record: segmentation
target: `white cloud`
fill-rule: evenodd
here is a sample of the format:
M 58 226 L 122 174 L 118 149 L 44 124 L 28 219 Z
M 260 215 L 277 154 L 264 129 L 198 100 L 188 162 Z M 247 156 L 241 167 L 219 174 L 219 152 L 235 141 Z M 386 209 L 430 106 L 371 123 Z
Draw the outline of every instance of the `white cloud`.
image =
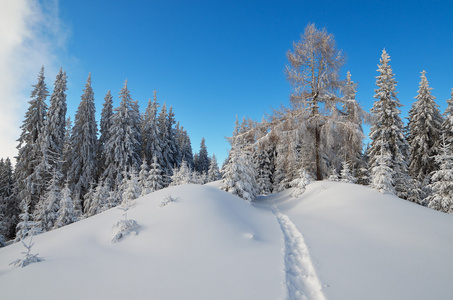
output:
M 64 29 L 58 15 L 58 1 L 18 0 L 0 0 L 0 39 L 1 43 L 0 50 L 0 157 L 6 158 L 8 155 L 11 159 L 17 154 L 16 141 L 20 134 L 20 128 L 28 103 L 31 90 L 31 85 L 37 83 L 37 76 L 41 66 L 44 65 L 46 69 L 46 74 L 55 74 L 58 67 L 58 53 L 63 50 L 68 31 Z M 49 84 L 53 80 L 46 80 L 50 93 L 52 88 Z

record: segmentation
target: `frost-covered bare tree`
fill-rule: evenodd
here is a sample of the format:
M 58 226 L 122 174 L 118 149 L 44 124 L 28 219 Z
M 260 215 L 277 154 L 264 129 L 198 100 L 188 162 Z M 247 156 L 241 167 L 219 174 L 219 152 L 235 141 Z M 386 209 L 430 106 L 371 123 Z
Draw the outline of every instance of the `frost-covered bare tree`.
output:
M 293 92 L 291 98 L 292 113 L 296 116 L 305 118 L 306 128 L 310 135 L 312 153 L 312 157 L 315 162 L 315 172 L 317 181 L 323 179 L 323 172 L 322 159 L 327 149 L 322 144 L 328 141 L 328 135 L 330 131 L 327 125 L 332 122 L 338 117 L 338 106 L 340 102 L 338 95 L 338 89 L 341 84 L 339 72 L 345 61 L 345 57 L 341 51 L 337 49 L 335 41 L 332 34 L 327 33 L 325 29 L 320 30 L 316 28 L 314 24 L 309 24 L 301 36 L 301 40 L 293 44 L 293 51 L 288 51 L 287 56 L 289 64 L 286 68 L 286 72 L 287 78 L 293 87 Z

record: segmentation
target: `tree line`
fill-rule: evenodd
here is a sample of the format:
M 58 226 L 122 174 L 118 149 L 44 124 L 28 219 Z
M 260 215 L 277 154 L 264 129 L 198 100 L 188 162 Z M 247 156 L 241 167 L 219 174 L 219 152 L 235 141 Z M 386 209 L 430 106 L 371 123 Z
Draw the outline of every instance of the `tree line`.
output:
M 137 197 L 165 187 L 176 181 L 181 168 L 192 182 L 203 183 L 209 180 L 218 180 L 220 176 L 215 156 L 209 158 L 204 138 L 202 139 L 199 152 L 193 155 L 191 142 L 186 130 L 176 121 L 172 106 L 168 110 L 166 103 L 159 105 L 155 90 L 153 99 L 149 100 L 145 112 L 140 112 L 138 102 L 132 99 L 126 80 L 123 87 L 119 93 L 120 105 L 113 109 L 113 96 L 109 90 L 105 96 L 98 130 L 91 76 L 89 74 L 73 124 L 70 118 L 66 118 L 67 108 L 66 98 L 67 82 L 67 75 L 61 68 L 56 78 L 48 106 L 46 102 L 49 94 L 45 81 L 43 66 L 38 75 L 38 81 L 33 87 L 18 141 L 16 163 L 14 169 L 9 158 L 0 160 L 0 245 L 11 239 L 22 240 L 32 226 L 39 231 L 46 231 L 63 226 L 85 217 L 91 216 L 121 203 L 124 195 Z
M 390 65 L 390 55 L 383 49 L 376 79 L 375 102 L 370 112 L 364 111 L 355 98 L 357 86 L 348 71 L 345 79 L 340 79 L 340 72 L 345 63 L 344 53 L 337 48 L 334 37 L 323 29 L 317 29 L 314 24 L 309 24 L 301 36 L 301 40 L 293 44 L 293 49 L 287 52 L 286 76 L 293 89 L 290 99 L 290 107 L 275 109 L 260 122 L 244 119 L 240 125 L 238 120 L 231 138 L 231 150 L 225 170 L 224 189 L 251 201 L 258 195 L 274 193 L 296 186 L 310 178 L 318 180 L 339 180 L 368 185 L 384 193 L 393 194 L 401 198 L 448 213 L 453 213 L 453 162 L 452 158 L 453 132 L 453 89 L 451 99 L 447 100 L 448 107 L 442 116 L 431 92 L 425 70 L 422 74 L 418 93 L 410 110 L 407 125 L 401 119 L 400 102 L 397 97 L 395 76 Z M 371 143 L 364 148 L 365 135 L 361 126 L 365 123 L 371 124 L 370 137 Z

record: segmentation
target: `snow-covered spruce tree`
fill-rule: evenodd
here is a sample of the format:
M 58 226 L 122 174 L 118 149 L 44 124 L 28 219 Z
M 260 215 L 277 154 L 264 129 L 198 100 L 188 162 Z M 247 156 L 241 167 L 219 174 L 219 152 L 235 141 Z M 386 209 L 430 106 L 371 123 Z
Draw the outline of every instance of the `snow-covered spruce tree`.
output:
M 45 82 L 44 71 L 44 67 L 42 67 L 38 77 L 38 83 L 34 85 L 31 94 L 31 98 L 28 109 L 21 127 L 21 133 L 18 142 L 18 154 L 16 158 L 15 175 L 16 188 L 14 193 L 17 199 L 24 201 L 29 200 L 30 209 L 33 211 L 35 206 L 39 200 L 41 185 L 41 181 L 36 179 L 33 175 L 36 168 L 42 159 L 42 154 L 41 145 L 38 140 L 44 128 L 45 117 L 47 110 L 46 99 L 49 94 Z
M 13 169 L 10 158 L 6 158 L 5 160 L 1 159 L 0 162 L 0 214 L 4 214 L 2 219 L 5 227 L 4 235 L 7 240 L 15 238 L 16 226 L 19 221 L 20 207 L 20 202 L 15 192 L 15 185 Z
M 142 196 L 146 195 L 150 193 L 150 189 L 148 180 L 149 174 L 149 169 L 148 164 L 146 158 L 142 159 L 142 163 L 138 177 L 138 184 L 140 191 L 140 195 Z
M 167 128 L 167 121 L 168 117 L 166 105 L 165 101 L 161 108 L 161 110 L 158 116 L 158 126 L 160 134 L 160 139 L 162 142 L 161 156 L 157 156 L 159 165 L 160 165 L 163 171 L 163 178 L 164 186 L 168 186 L 170 179 L 172 166 L 170 157 L 173 155 L 169 143 L 170 138 L 168 129 Z
M 263 149 L 256 152 L 255 160 L 255 164 L 257 177 L 256 179 L 258 187 L 258 191 L 259 195 L 266 195 L 270 194 L 272 189 L 271 175 L 271 162 L 269 158 L 268 152 Z
M 378 189 L 384 189 L 377 187 L 377 183 L 384 179 L 374 178 L 383 174 L 388 174 L 387 168 L 390 169 L 391 178 L 386 179 L 386 183 L 392 183 L 392 188 L 386 186 L 384 190 L 389 192 L 394 191 L 398 197 L 405 199 L 411 198 L 410 193 L 413 189 L 407 169 L 407 161 L 409 146 L 404 136 L 403 131 L 404 125 L 400 117 L 400 112 L 399 107 L 402 106 L 397 98 L 396 85 L 396 81 L 390 65 L 390 57 L 385 50 L 383 50 L 378 70 L 379 74 L 376 78 L 376 82 L 377 88 L 374 96 L 377 100 L 375 101 L 371 112 L 374 118 L 372 126 L 370 130 L 371 145 L 369 151 L 369 167 L 371 171 L 371 181 L 373 186 Z M 379 165 L 385 162 L 385 166 Z
M 192 179 L 192 172 L 188 166 L 186 161 L 184 160 L 183 160 L 180 167 L 173 170 L 173 174 L 171 177 L 172 182 L 171 182 L 170 186 L 174 186 L 186 184 L 194 183 Z
M 140 195 L 141 191 L 140 190 L 138 179 L 138 175 L 136 171 L 132 170 L 129 175 L 129 179 L 127 180 L 126 187 L 123 191 L 122 197 L 122 201 L 129 201 L 124 199 L 134 200 L 137 199 Z
M 430 88 L 426 76 L 426 72 L 422 71 L 421 80 L 416 100 L 409 111 L 408 124 L 408 134 L 407 139 L 411 150 L 409 160 L 409 167 L 410 175 L 421 183 L 428 183 L 431 172 L 438 169 L 437 165 L 434 158 L 438 153 L 442 131 L 442 124 L 443 120 L 437 105 L 434 100 L 435 98 L 431 93 L 432 88 Z
M 139 130 L 140 119 L 137 113 L 137 103 L 132 100 L 130 93 L 127 87 L 127 79 L 119 95 L 121 99 L 120 106 L 115 109 L 115 113 L 112 118 L 112 125 L 109 131 L 110 136 L 105 146 L 106 162 L 106 168 L 103 175 L 103 181 L 110 185 L 110 188 L 114 190 L 121 184 L 123 177 L 123 172 L 128 169 L 139 169 L 141 162 L 140 151 L 141 145 L 141 134 Z
M 442 124 L 442 132 L 445 138 L 446 143 L 452 145 L 453 145 L 453 87 L 451 93 L 451 98 L 446 101 L 447 103 L 447 107 L 444 113 L 444 120 Z
M 88 217 L 93 216 L 109 208 L 108 201 L 109 194 L 107 189 L 103 183 L 99 182 L 92 194 L 92 198 L 90 202 L 90 206 L 87 210 L 87 214 L 86 214 Z
M 216 181 L 221 179 L 220 171 L 218 165 L 217 160 L 215 154 L 213 154 L 211 160 L 210 166 L 207 175 L 207 181 L 210 182 Z
M 142 122 L 143 148 L 143 155 L 146 160 L 150 162 L 153 160 L 153 156 L 156 155 L 161 156 L 162 150 L 162 145 L 161 136 L 158 125 L 157 120 L 157 113 L 158 105 L 157 100 L 156 91 L 154 91 L 154 97 L 153 101 L 149 100 L 148 105 L 145 111 Z
M 56 78 L 54 89 L 50 99 L 50 106 L 47 112 L 43 130 L 39 137 L 39 141 L 42 152 L 42 157 L 40 162 L 34 171 L 33 178 L 33 182 L 38 182 L 37 187 L 33 193 L 41 199 L 38 201 L 44 201 L 46 197 L 42 197 L 48 190 L 48 185 L 53 177 L 62 179 L 63 161 L 63 153 L 65 134 L 67 105 L 66 101 L 67 79 L 66 74 L 61 68 Z M 62 184 L 58 181 L 58 185 Z
M 54 227 L 59 228 L 67 225 L 77 221 L 77 217 L 74 208 L 74 204 L 71 197 L 72 192 L 69 187 L 69 183 L 66 182 L 64 187 L 61 192 L 61 199 L 59 205 L 59 209 L 57 213 L 57 218 Z
M 127 181 L 127 185 L 122 196 L 122 202 L 119 208 L 124 211 L 123 215 L 124 219 L 118 220 L 113 226 L 113 228 L 117 228 L 118 230 L 111 242 L 117 242 L 125 236 L 132 233 L 136 235 L 138 233 L 137 230 L 139 226 L 136 220 L 128 219 L 128 211 L 133 205 L 131 201 L 138 197 L 137 193 L 138 183 L 136 175 L 131 171 L 131 178 Z
M 318 30 L 314 24 L 309 24 L 301 36 L 301 40 L 293 45 L 294 50 L 287 53 L 289 64 L 286 68 L 286 74 L 289 81 L 294 88 L 291 97 L 292 110 L 288 114 L 284 114 L 284 119 L 303 119 L 307 133 L 306 145 L 310 155 L 306 160 L 315 162 L 315 168 L 313 172 L 317 180 L 322 180 L 326 172 L 323 162 L 323 157 L 334 157 L 339 154 L 328 153 L 332 147 L 325 144 L 329 141 L 333 140 L 335 125 L 339 119 L 338 106 L 341 100 L 337 95 L 337 91 L 340 86 L 339 72 L 345 61 L 342 52 L 337 49 L 333 35 L 329 34 L 324 30 Z
M 230 160 L 225 167 L 225 171 L 223 178 L 224 185 L 223 190 L 238 196 L 248 201 L 255 201 L 258 191 L 258 187 L 256 181 L 255 167 L 254 167 L 250 152 L 243 146 L 243 141 L 241 141 L 241 137 L 235 137 L 230 152 Z
M 60 186 L 61 179 L 60 174 L 55 169 L 53 176 L 50 181 L 48 185 L 47 190 L 43 197 L 38 204 L 34 212 L 34 219 L 38 228 L 44 232 L 53 229 L 56 223 L 58 217 L 59 205 L 61 201 L 62 197 Z
M 172 169 L 180 166 L 182 161 L 182 157 L 177 139 L 177 135 L 176 130 L 174 127 L 175 123 L 176 125 L 175 115 L 172 107 L 171 105 L 168 113 L 167 126 L 169 140 L 168 141 L 171 155 L 169 157 L 169 161 Z
M 31 228 L 35 228 L 37 224 L 33 221 L 33 217 L 30 213 L 30 208 L 29 201 L 22 201 L 21 204 L 21 209 L 22 213 L 19 216 L 20 222 L 17 224 L 16 237 L 14 241 L 17 242 L 22 240 L 28 236 L 31 232 L 30 233 Z
M 356 91 L 356 84 L 352 81 L 350 72 L 348 70 L 345 85 L 341 87 L 342 92 L 344 96 L 342 100 L 343 108 L 343 112 L 341 115 L 340 119 L 343 119 L 343 122 L 338 122 L 340 135 L 343 140 L 340 143 L 340 155 L 352 164 L 351 168 L 355 169 L 358 168 L 361 160 L 361 156 L 363 145 L 363 141 L 365 137 L 362 127 L 362 122 L 367 119 L 367 113 L 363 110 L 355 99 Z
M 193 170 L 194 168 L 194 161 L 191 143 L 190 137 L 189 137 L 187 132 L 182 126 L 180 127 L 178 121 L 176 128 L 177 138 L 182 159 L 186 161 L 190 169 Z
M 208 156 L 208 153 L 204 138 L 202 138 L 200 145 L 200 150 L 198 153 L 198 158 L 197 163 L 194 167 L 195 171 L 196 171 L 201 174 L 203 173 L 207 173 L 209 169 L 210 164 L 210 160 Z
M 107 142 L 110 138 L 110 129 L 113 124 L 112 116 L 113 118 L 113 98 L 109 89 L 106 95 L 105 94 L 103 106 L 101 113 L 100 126 L 100 136 L 98 142 L 98 148 L 97 152 L 98 162 L 98 173 L 97 178 L 101 177 L 104 172 L 106 167 L 105 162 L 106 164 L 106 149 L 105 147 Z
M 395 194 L 395 190 L 393 181 L 394 175 L 393 176 L 394 171 L 388 166 L 391 162 L 391 156 L 388 152 L 386 147 L 380 146 L 380 154 L 376 158 L 376 162 L 374 166 L 371 170 L 371 187 L 375 189 L 384 194 Z
M 75 116 L 75 121 L 71 138 L 73 147 L 71 153 L 71 167 L 68 176 L 68 180 L 73 193 L 73 197 L 79 199 L 87 193 L 91 182 L 96 182 L 97 168 L 97 128 L 95 116 L 94 94 L 91 85 L 91 74 L 89 74 L 79 106 Z M 85 206 L 82 201 L 82 208 Z
M 432 173 L 430 188 L 432 190 L 432 194 L 427 197 L 426 200 L 429 208 L 441 211 L 446 213 L 453 214 L 453 156 L 451 150 L 450 145 L 444 141 L 440 148 L 439 154 L 435 156 L 436 161 L 440 166 L 440 168 Z
M 27 229 L 27 231 L 20 240 L 25 248 L 27 249 L 27 252 L 22 252 L 23 255 L 24 253 L 24 257 L 16 260 L 10 263 L 10 265 L 17 267 L 24 267 L 32 263 L 39 262 L 43 260 L 37 256 L 39 255 L 37 254 L 31 254 L 31 249 L 33 245 L 34 245 L 33 240 L 34 235 L 38 233 L 38 230 L 32 225 L 31 227 Z M 25 239 L 28 235 L 29 240 L 26 244 Z M 27 205 L 27 211 L 28 209 L 28 203 Z
M 64 138 L 63 149 L 63 166 L 62 170 L 63 176 L 67 178 L 70 169 L 72 164 L 72 153 L 73 143 L 71 137 L 73 125 L 70 117 L 69 116 L 66 120 L 65 134 Z
M 148 180 L 150 187 L 150 192 L 153 192 L 162 189 L 164 185 L 162 175 L 162 170 L 159 164 L 158 165 L 158 160 L 156 156 L 154 156 L 153 161 L 152 165 L 151 163 L 148 179 Z
M 0 248 L 5 246 L 6 244 L 6 237 L 5 237 L 7 234 L 7 228 L 5 220 L 5 215 L 4 213 L 6 204 L 5 206 L 5 204 L 1 195 L 0 198 Z
M 357 181 L 357 179 L 355 178 L 351 169 L 351 165 L 348 161 L 344 160 L 342 164 L 341 175 L 340 173 L 341 179 L 341 181 L 347 183 L 356 183 Z
M 340 181 L 338 174 L 338 173 L 335 167 L 333 167 L 335 166 L 331 167 L 331 170 L 329 175 L 328 180 L 331 181 L 337 182 Z
M 38 257 L 38 254 L 31 254 L 31 249 L 33 245 L 33 236 L 39 233 L 39 229 L 35 227 L 36 223 L 33 221 L 31 221 L 31 216 L 29 213 L 29 201 L 22 201 L 22 209 L 23 213 L 19 215 L 21 221 L 17 226 L 17 233 L 16 237 L 15 242 L 22 242 L 23 246 L 28 250 L 22 253 L 26 255 L 22 258 L 14 261 L 9 265 L 24 267 L 31 263 L 38 262 L 42 260 L 42 259 Z M 28 243 L 24 242 L 27 237 L 29 237 Z
M 83 195 L 83 199 L 85 199 L 85 204 L 83 210 L 80 211 L 83 211 L 84 216 L 88 216 L 90 208 L 94 205 L 91 204 L 94 202 L 94 197 L 96 185 L 94 182 L 92 182 L 90 183 L 90 187 L 89 189 L 85 195 Z
M 294 189 L 293 190 L 291 196 L 292 198 L 296 198 L 303 194 L 306 190 L 306 186 L 310 183 L 310 177 L 306 170 L 302 168 L 299 173 L 299 174 L 298 178 L 294 179 L 291 184 Z

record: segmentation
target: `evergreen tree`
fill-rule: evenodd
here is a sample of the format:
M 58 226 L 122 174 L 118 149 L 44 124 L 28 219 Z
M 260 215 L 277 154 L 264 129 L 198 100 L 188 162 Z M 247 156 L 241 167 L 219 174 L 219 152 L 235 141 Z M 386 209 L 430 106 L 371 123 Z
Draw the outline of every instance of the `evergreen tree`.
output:
M 141 164 L 140 154 L 141 140 L 141 134 L 138 129 L 140 123 L 138 119 L 136 103 L 132 99 L 129 91 L 127 87 L 127 79 L 123 88 L 119 94 L 121 99 L 120 106 L 115 109 L 115 113 L 112 118 L 113 124 L 110 129 L 109 133 L 110 137 L 105 146 L 106 152 L 106 168 L 103 175 L 104 181 L 113 190 L 121 184 L 123 177 L 123 172 L 128 169 L 138 169 Z
M 158 160 L 156 156 L 154 156 L 153 161 L 151 165 L 149 173 L 148 180 L 150 187 L 150 192 L 153 192 L 162 189 L 164 185 L 162 175 L 162 170 L 159 164 L 158 165 Z
M 182 160 L 182 156 L 177 138 L 177 134 L 176 130 L 174 127 L 175 123 L 176 125 L 175 115 L 172 108 L 171 105 L 168 114 L 167 124 L 168 138 L 168 143 L 171 155 L 169 157 L 169 161 L 171 168 L 172 169 L 181 165 Z
M 428 207 L 441 211 L 446 213 L 453 214 L 453 157 L 450 146 L 444 141 L 440 149 L 439 154 L 435 156 L 436 161 L 440 166 L 439 170 L 434 171 L 431 180 L 430 189 L 432 190 L 432 194 L 427 197 Z
M 157 112 L 158 106 L 156 94 L 156 91 L 154 91 L 154 97 L 153 101 L 149 100 L 148 105 L 145 112 L 142 123 L 143 143 L 143 154 L 144 158 L 148 161 L 152 161 L 154 155 L 160 156 L 162 152 L 162 147 L 161 134 L 159 130 L 157 119 Z
M 72 130 L 73 125 L 70 117 L 68 117 L 66 121 L 66 125 L 65 132 L 63 150 L 63 176 L 67 178 L 69 172 L 72 164 L 72 156 L 73 142 L 71 138 Z
M 171 159 L 170 157 L 174 154 L 171 152 L 170 141 L 169 143 L 170 138 L 168 129 L 167 124 L 168 115 L 167 112 L 166 103 L 164 103 L 159 114 L 158 119 L 158 126 L 160 134 L 160 139 L 162 142 L 162 153 L 161 157 L 157 156 L 159 165 L 161 166 L 164 174 L 163 181 L 164 179 L 164 186 L 167 186 L 169 183 L 169 177 L 171 174 L 171 170 L 173 166 L 171 164 Z
M 15 186 L 13 170 L 11 162 L 9 158 L 6 158 L 6 160 L 1 159 L 0 162 L 0 214 L 4 215 L 1 219 L 3 220 L 4 231 L 3 234 L 6 239 L 10 239 L 14 238 L 17 224 L 19 220 L 20 209 L 20 205 L 15 193 L 14 192 L 14 186 Z
M 32 216 L 30 213 L 30 208 L 29 201 L 22 201 L 21 204 L 21 209 L 22 213 L 19 215 L 20 221 L 17 225 L 16 235 L 15 242 L 21 241 L 22 240 L 26 238 L 31 232 L 30 230 L 36 226 L 36 223 L 33 221 Z
M 344 114 L 343 116 L 344 122 L 340 122 L 339 131 L 340 129 L 342 139 L 341 144 L 341 150 L 340 155 L 345 157 L 345 160 L 350 162 L 352 164 L 352 168 L 357 168 L 360 163 L 361 157 L 363 139 L 365 138 L 362 127 L 362 122 L 366 114 L 355 99 L 356 91 L 356 84 L 352 81 L 350 72 L 348 70 L 346 82 L 342 89 L 343 95 L 343 108 Z
M 337 171 L 335 167 L 332 167 L 331 170 L 331 172 L 328 178 L 329 181 L 333 181 L 335 182 L 340 181 L 339 178 Z
M 39 193 L 41 186 L 41 181 L 37 181 L 33 175 L 42 159 L 42 152 L 41 145 L 38 140 L 44 129 L 45 118 L 47 110 L 46 99 L 49 94 L 45 82 L 44 71 L 44 67 L 42 67 L 38 77 L 38 83 L 33 85 L 33 89 L 29 103 L 29 107 L 25 115 L 24 121 L 21 126 L 22 131 L 18 140 L 19 143 L 17 147 L 18 151 L 18 156 L 16 157 L 15 178 L 16 185 L 15 190 L 15 197 L 24 201 L 29 201 L 30 208 L 33 212 L 35 206 L 39 200 Z
M 258 155 L 255 158 L 255 162 L 257 178 L 256 179 L 258 186 L 260 196 L 261 195 L 267 195 L 271 193 L 272 186 L 271 177 L 271 162 L 267 151 L 263 149 L 263 150 L 258 151 Z
M 239 138 L 235 138 L 235 140 L 230 151 L 230 160 L 226 167 L 223 179 L 224 185 L 223 190 L 224 190 L 240 197 L 248 201 L 254 201 L 256 198 L 258 190 L 256 179 L 255 168 L 252 161 L 250 153 L 242 147 L 242 143 Z
M 44 195 L 42 199 L 38 204 L 36 209 L 34 213 L 34 220 L 36 221 L 38 228 L 43 231 L 47 231 L 52 229 L 55 225 L 58 217 L 59 205 L 61 201 L 62 197 L 60 186 L 60 174 L 55 170 L 53 176 L 48 185 L 48 190 Z
M 101 112 L 100 129 L 100 135 L 98 143 L 98 177 L 101 177 L 104 172 L 106 168 L 106 144 L 110 139 L 110 130 L 113 124 L 113 98 L 111 94 L 110 89 L 105 96 L 104 101 L 103 107 Z
M 94 94 L 91 85 L 91 74 L 89 74 L 81 101 L 75 116 L 75 123 L 72 132 L 71 138 L 73 147 L 71 153 L 71 167 L 68 176 L 69 183 L 72 188 L 74 198 L 79 198 L 87 193 L 91 182 L 96 182 L 97 164 L 96 154 L 97 152 L 97 128 L 95 116 Z M 82 206 L 83 209 L 83 201 Z
M 451 98 L 447 100 L 447 107 L 444 113 L 444 120 L 442 124 L 442 131 L 445 138 L 447 144 L 453 145 L 453 87 L 451 93 Z
M 90 202 L 90 206 L 87 210 L 87 215 L 88 217 L 93 216 L 100 213 L 100 212 L 105 211 L 108 207 L 108 199 L 109 195 L 108 191 L 102 182 L 100 182 L 96 187 L 94 190 L 92 194 L 92 198 Z
M 130 178 L 127 180 L 126 187 L 123 192 L 122 197 L 122 202 L 123 206 L 126 203 L 130 203 L 130 201 L 134 200 L 140 196 L 140 192 L 137 173 L 133 171 L 130 175 Z
M 210 165 L 207 175 L 207 179 L 209 183 L 210 182 L 216 181 L 221 179 L 221 177 L 217 161 L 216 156 L 213 154 Z
M 409 160 L 409 169 L 411 176 L 421 182 L 428 182 L 429 178 L 429 174 L 438 168 L 434 158 L 438 152 L 440 137 L 442 133 L 442 124 L 443 120 L 437 105 L 434 101 L 435 97 L 431 93 L 432 88 L 429 87 L 425 71 L 422 71 L 420 86 L 416 100 L 409 112 L 408 133 L 407 139 L 411 149 Z
M 84 204 L 83 210 L 82 210 L 85 216 L 89 217 L 90 216 L 89 213 L 90 209 L 93 207 L 94 197 L 96 187 L 94 182 L 90 182 L 90 187 L 88 191 L 83 197 L 85 203 Z
M 143 160 L 138 177 L 138 184 L 140 192 L 140 195 L 143 196 L 150 193 L 148 183 L 149 171 L 148 164 L 146 159 L 143 159 Z
M 70 191 L 68 182 L 66 182 L 64 187 L 61 192 L 62 196 L 59 205 L 59 209 L 57 214 L 58 216 L 55 223 L 55 228 L 59 228 L 67 225 L 77 221 L 76 213 L 75 212 L 74 208 L 74 204 L 71 197 L 71 189 Z
M 210 163 L 210 161 L 208 155 L 207 149 L 204 138 L 202 138 L 200 145 L 200 150 L 198 154 L 198 158 L 197 163 L 194 167 L 197 172 L 202 173 L 207 173 L 209 169 Z
M 192 172 L 185 161 L 183 160 L 180 167 L 175 169 L 172 176 L 171 177 L 172 181 L 170 185 L 174 186 L 193 183 L 192 176 Z
M 393 171 L 389 166 L 391 159 L 391 155 L 387 151 L 388 151 L 386 147 L 380 146 L 380 155 L 376 157 L 376 162 L 374 166 L 371 170 L 371 186 L 379 191 L 384 194 L 395 194 L 395 190 L 393 180 L 394 174 L 393 176 Z
M 385 50 L 383 50 L 380 62 L 376 84 L 378 88 L 374 91 L 376 100 L 371 111 L 374 117 L 373 125 L 370 130 L 371 146 L 369 150 L 370 166 L 372 177 L 371 181 L 374 186 L 379 189 L 391 192 L 396 191 L 396 195 L 404 199 L 409 199 L 408 191 L 412 188 L 407 184 L 411 182 L 407 170 L 407 160 L 409 147 L 403 133 L 403 129 L 404 125 L 400 117 L 400 112 L 399 107 L 402 106 L 397 98 L 396 83 L 390 64 L 389 66 L 390 57 Z M 378 188 L 377 182 L 382 179 L 375 178 L 380 174 L 386 174 L 391 173 L 392 177 L 385 180 L 387 184 L 392 183 L 392 187 Z
M 181 158 L 186 161 L 188 166 L 192 171 L 194 168 L 194 162 L 192 149 L 191 142 L 186 130 L 182 127 L 179 126 L 179 122 L 178 122 L 176 127 L 177 139 L 179 146 L 179 147 L 181 154 Z
M 33 177 L 35 182 L 39 182 L 38 189 L 36 189 L 35 194 L 40 197 L 40 201 L 44 201 L 46 197 L 42 197 L 47 190 L 48 185 L 52 178 L 56 178 L 61 179 L 63 175 L 63 153 L 66 124 L 66 116 L 67 106 L 66 101 L 67 79 L 66 74 L 61 68 L 56 78 L 53 94 L 51 96 L 49 109 L 47 113 L 42 133 L 39 137 L 39 141 L 42 151 L 42 158 L 39 164 L 34 171 Z M 54 184 L 59 186 L 60 182 Z
M 6 237 L 5 239 L 6 231 L 6 224 L 2 220 L 4 216 L 3 215 L 0 210 L 0 248 L 5 246 L 6 244 Z
M 341 176 L 341 181 L 347 183 L 356 183 L 357 179 L 353 176 L 353 172 L 352 172 L 350 163 L 346 161 L 343 161 L 342 165 Z
M 302 168 L 299 173 L 300 173 L 298 177 L 299 178 L 294 179 L 291 184 L 294 188 L 291 195 L 292 198 L 296 198 L 303 194 L 306 190 L 306 186 L 310 183 L 310 177 L 308 173 Z

